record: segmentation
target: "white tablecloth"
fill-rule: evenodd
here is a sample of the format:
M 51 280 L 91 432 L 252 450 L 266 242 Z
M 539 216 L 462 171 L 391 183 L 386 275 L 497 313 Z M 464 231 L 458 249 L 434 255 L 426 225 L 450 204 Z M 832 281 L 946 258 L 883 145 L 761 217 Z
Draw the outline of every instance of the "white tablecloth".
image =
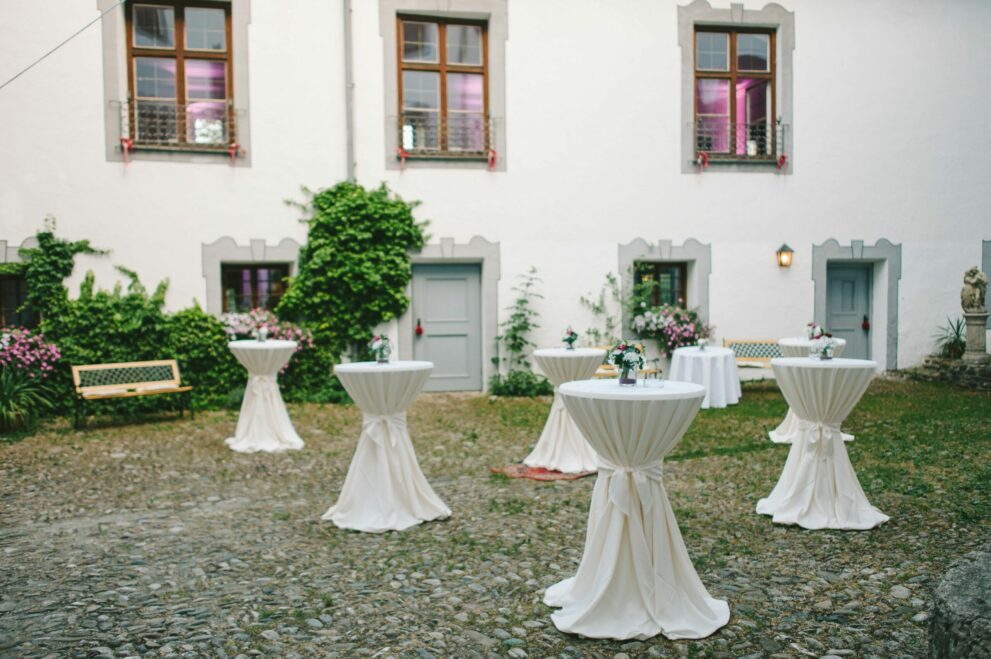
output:
M 868 387 L 876 372 L 877 365 L 874 361 L 846 359 L 819 360 L 804 358 L 779 358 L 771 361 L 775 377 L 786 399 L 799 418 L 800 432 L 792 444 L 781 477 L 770 495 L 757 503 L 757 513 L 772 515 L 775 523 L 796 524 L 809 529 L 828 528 L 850 530 L 869 529 L 887 521 L 888 517 L 871 505 L 864 494 L 848 456 L 839 425 L 849 415 Z
M 697 383 L 705 387 L 706 393 L 701 408 L 721 408 L 738 403 L 741 396 L 741 386 L 734 353 L 730 348 L 710 347 L 701 350 L 696 346 L 678 348 L 674 351 L 669 380 Z
M 769 437 L 773 443 L 790 444 L 799 433 L 799 419 L 790 407 L 785 418 L 775 429 L 769 432 Z M 790 337 L 779 339 L 778 344 L 783 357 L 808 357 L 812 346 L 813 340 L 803 337 Z M 834 357 L 841 357 L 846 345 L 846 340 L 841 338 L 834 338 Z M 843 441 L 853 441 L 855 436 L 843 433 Z
M 570 350 L 559 348 L 535 350 L 533 356 L 538 366 L 554 385 L 555 393 L 549 416 L 540 437 L 533 450 L 524 460 L 525 465 L 570 473 L 596 471 L 597 459 L 594 451 L 586 441 L 570 416 L 558 392 L 560 385 L 566 382 L 592 378 L 605 356 L 605 350 L 588 348 Z
M 591 502 L 583 556 L 575 576 L 548 588 L 543 599 L 548 605 L 562 608 L 550 617 L 559 630 L 596 638 L 645 639 L 662 633 L 669 638 L 703 638 L 729 622 L 728 603 L 711 597 L 699 578 L 687 552 L 662 481 L 663 458 L 679 442 L 697 413 L 705 390 L 697 384 L 667 381 L 662 388 L 621 387 L 616 380 L 588 380 L 563 384 L 559 390 L 569 412 L 598 455 L 600 464 Z
M 368 532 L 402 530 L 426 521 L 450 516 L 451 511 L 433 491 L 420 469 L 407 427 L 406 411 L 423 387 L 433 369 L 433 363 L 421 361 L 397 361 L 384 364 L 365 362 L 337 365 L 335 372 L 348 393 L 363 412 L 362 431 L 337 503 L 322 516 L 339 527 Z
M 282 367 L 286 365 L 297 348 L 296 342 L 285 340 L 269 340 L 262 342 L 254 340 L 231 341 L 228 345 L 235 358 L 248 370 L 249 375 L 234 436 L 224 440 L 232 450 L 240 452 L 274 452 L 303 448 L 304 443 L 293 427 L 278 387 L 277 376 Z

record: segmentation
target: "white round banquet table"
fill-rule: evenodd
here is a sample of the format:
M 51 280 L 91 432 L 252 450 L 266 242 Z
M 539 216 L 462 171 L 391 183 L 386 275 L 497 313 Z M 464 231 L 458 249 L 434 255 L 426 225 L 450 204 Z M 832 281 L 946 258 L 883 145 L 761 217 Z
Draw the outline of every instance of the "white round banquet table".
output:
M 771 363 L 780 389 L 799 419 L 799 434 L 792 443 L 782 474 L 770 495 L 757 503 L 757 513 L 771 515 L 774 523 L 795 524 L 810 529 L 866 530 L 886 522 L 890 518 L 871 505 L 862 489 L 848 456 L 839 425 L 852 411 L 875 376 L 877 365 L 874 361 L 835 358 L 830 360 L 802 357 L 773 359 Z
M 735 355 L 731 349 L 719 347 L 706 347 L 703 351 L 697 346 L 680 347 L 674 351 L 671 364 L 670 380 L 696 383 L 705 387 L 706 393 L 701 408 L 721 408 L 738 403 L 741 396 L 740 378 L 736 363 Z
M 783 444 L 791 444 L 793 440 L 799 433 L 799 420 L 790 407 L 785 418 L 774 430 L 769 431 L 769 437 L 772 442 Z M 783 357 L 808 357 L 814 341 L 806 337 L 790 337 L 779 339 L 778 344 Z M 841 357 L 846 345 L 846 340 L 841 338 L 834 338 L 834 357 Z M 843 433 L 844 441 L 853 441 L 855 436 Z
M 594 451 L 582 435 L 569 414 L 558 392 L 561 385 L 567 382 L 592 378 L 605 357 L 606 350 L 588 348 L 571 350 L 563 348 L 534 350 L 533 356 L 537 364 L 554 386 L 554 399 L 546 422 L 540 437 L 531 453 L 524 460 L 524 465 L 569 473 L 591 472 L 597 470 L 597 459 Z
M 373 533 L 406 529 L 422 522 L 450 516 L 451 511 L 435 493 L 420 469 L 407 426 L 406 411 L 422 389 L 434 367 L 431 361 L 394 361 L 389 363 L 363 362 L 336 365 L 334 371 L 345 389 L 363 413 L 362 430 L 338 500 L 322 517 L 341 528 Z
M 662 386 L 621 387 L 616 380 L 587 380 L 562 384 L 559 391 L 570 414 L 599 457 L 599 469 L 591 500 L 584 552 L 576 574 L 546 589 L 544 603 L 561 609 L 550 616 L 558 630 L 594 638 L 645 639 L 662 633 L 669 638 L 703 638 L 729 622 L 728 603 L 711 597 L 702 583 L 690 559 L 662 482 L 663 458 L 679 443 L 698 411 L 706 390 L 700 385 L 666 380 Z
M 304 442 L 298 435 L 292 425 L 277 383 L 277 375 L 296 351 L 297 342 L 288 340 L 241 340 L 231 342 L 227 345 L 235 357 L 248 371 L 249 375 L 234 436 L 227 438 L 224 442 L 233 450 L 239 452 L 276 452 L 303 448 Z

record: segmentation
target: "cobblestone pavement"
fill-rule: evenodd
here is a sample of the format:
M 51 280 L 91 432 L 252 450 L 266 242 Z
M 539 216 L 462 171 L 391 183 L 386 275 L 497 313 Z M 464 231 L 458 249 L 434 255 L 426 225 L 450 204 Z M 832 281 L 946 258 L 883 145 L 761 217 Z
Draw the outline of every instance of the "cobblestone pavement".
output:
M 891 472 L 903 457 L 874 455 L 867 448 L 872 429 L 882 437 L 892 401 L 930 384 L 876 383 L 868 395 L 885 415 L 866 413 L 845 426 L 859 435 L 849 449 L 872 502 L 893 517 L 891 522 L 870 532 L 809 531 L 775 526 L 753 512 L 756 500 L 771 490 L 788 451 L 761 436 L 783 416 L 785 406 L 773 384 L 749 385 L 739 409 L 704 411 L 666 470 L 665 483 L 699 574 L 713 595 L 730 601 L 730 625 L 702 641 L 651 640 L 623 642 L 584 639 L 557 632 L 541 599 L 544 588 L 573 573 L 580 558 L 593 477 L 571 482 L 541 483 L 492 476 L 486 468 L 522 460 L 539 433 L 550 400 L 493 400 L 477 395 L 424 395 L 410 411 L 410 427 L 423 470 L 454 516 L 398 533 L 374 535 L 342 531 L 319 518 L 337 497 L 360 429 L 360 410 L 342 406 L 290 406 L 290 414 L 307 447 L 297 453 L 240 455 L 222 444 L 235 425 L 235 412 L 204 412 L 193 421 L 161 418 L 76 432 L 61 421 L 20 442 L 0 445 L 0 656 L 75 656 L 582 657 L 894 657 L 926 655 L 928 606 L 939 574 L 950 560 L 987 540 L 987 517 L 962 517 L 953 510 L 969 480 L 941 464 L 987 472 L 987 435 L 972 443 L 975 453 L 947 456 L 930 470 L 912 469 L 908 479 Z M 973 432 L 969 416 L 939 420 L 942 436 Z M 915 437 L 894 440 L 928 442 L 929 425 L 920 420 Z M 986 432 L 988 398 L 964 403 L 983 405 Z M 900 484 L 930 483 L 921 493 Z

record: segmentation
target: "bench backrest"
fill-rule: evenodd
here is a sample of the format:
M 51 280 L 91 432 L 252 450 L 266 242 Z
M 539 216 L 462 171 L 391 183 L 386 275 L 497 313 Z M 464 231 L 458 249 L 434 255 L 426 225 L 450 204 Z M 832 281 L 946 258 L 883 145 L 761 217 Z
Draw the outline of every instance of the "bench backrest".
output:
M 74 384 L 78 393 L 98 393 L 118 390 L 125 386 L 129 388 L 180 386 L 180 376 L 177 361 L 173 359 L 151 361 L 85 365 L 75 365 L 71 367 Z
M 723 346 L 732 349 L 738 363 L 765 366 L 769 366 L 771 359 L 783 356 L 776 340 L 751 340 L 723 339 Z

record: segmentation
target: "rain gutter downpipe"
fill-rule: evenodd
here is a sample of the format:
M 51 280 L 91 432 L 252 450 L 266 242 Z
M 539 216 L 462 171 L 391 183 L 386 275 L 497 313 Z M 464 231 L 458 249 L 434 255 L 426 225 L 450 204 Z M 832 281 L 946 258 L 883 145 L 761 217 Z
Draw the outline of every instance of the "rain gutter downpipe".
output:
M 345 75 L 346 127 L 346 162 L 347 181 L 355 182 L 355 155 L 354 132 L 354 81 L 352 47 L 352 0 L 343 0 L 344 22 Z

